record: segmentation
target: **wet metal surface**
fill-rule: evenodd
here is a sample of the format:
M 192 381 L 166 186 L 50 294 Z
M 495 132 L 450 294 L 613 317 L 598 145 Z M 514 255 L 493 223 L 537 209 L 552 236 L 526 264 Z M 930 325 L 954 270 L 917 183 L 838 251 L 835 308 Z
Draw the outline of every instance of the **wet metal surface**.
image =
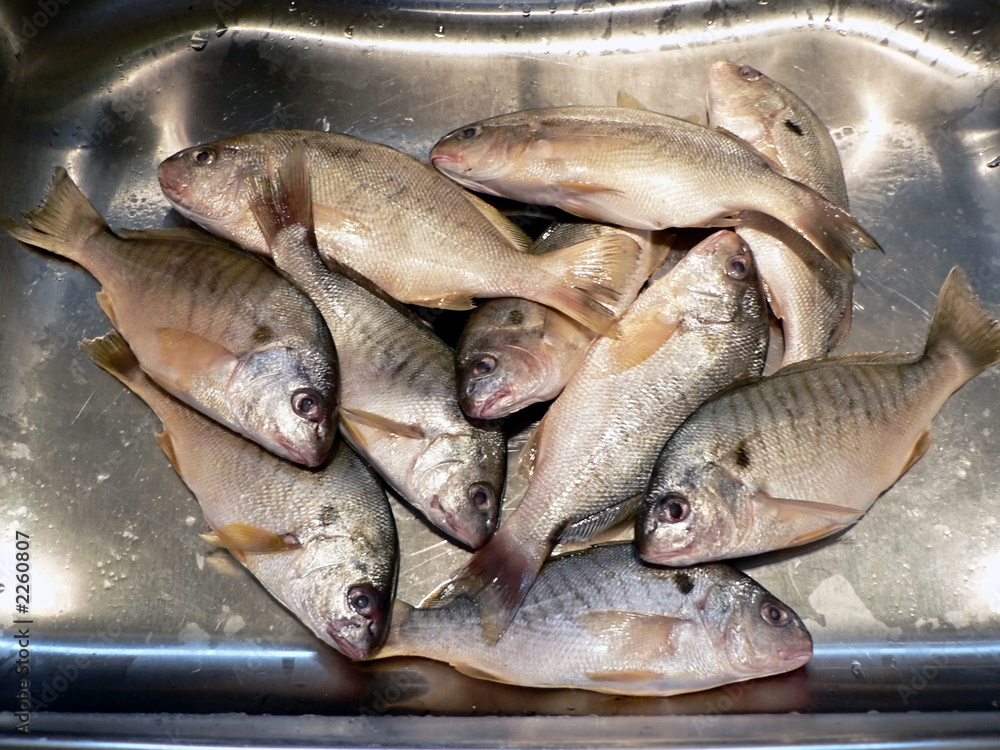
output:
M 0 7 L 0 215 L 16 217 L 38 205 L 56 165 L 64 165 L 112 226 L 143 228 L 184 224 L 160 193 L 154 168 L 164 157 L 193 144 L 253 130 L 293 127 L 340 131 L 391 145 L 423 158 L 441 135 L 462 124 L 516 109 L 569 104 L 613 104 L 621 88 L 655 111 L 703 118 L 708 65 L 721 58 L 751 64 L 801 95 L 830 127 L 844 162 L 852 212 L 887 251 L 858 257 L 853 331 L 842 351 L 920 349 L 937 291 L 951 265 L 960 264 L 989 309 L 1000 315 L 1000 19 L 991 1 L 849 3 L 766 0 L 727 3 L 584 0 L 519 3 L 335 3 L 304 0 L 160 3 L 150 8 L 84 0 L 15 0 Z M 0 584 L 0 711 L 13 709 L 16 658 L 15 534 L 30 538 L 30 668 L 35 710 L 347 714 L 725 714 L 737 712 L 996 711 L 1000 699 L 1000 367 L 977 377 L 950 400 L 935 420 L 929 453 L 855 527 L 835 539 L 742 566 L 803 616 L 815 640 L 815 659 L 795 674 L 659 701 L 499 686 L 462 677 L 446 666 L 414 659 L 354 666 L 312 637 L 227 554 L 212 549 L 195 534 L 207 530 L 197 505 L 152 438 L 159 422 L 143 404 L 87 361 L 75 343 L 111 328 L 94 297 L 98 283 L 81 269 L 0 236 Z M 403 555 L 399 596 L 415 603 L 468 556 L 397 506 Z

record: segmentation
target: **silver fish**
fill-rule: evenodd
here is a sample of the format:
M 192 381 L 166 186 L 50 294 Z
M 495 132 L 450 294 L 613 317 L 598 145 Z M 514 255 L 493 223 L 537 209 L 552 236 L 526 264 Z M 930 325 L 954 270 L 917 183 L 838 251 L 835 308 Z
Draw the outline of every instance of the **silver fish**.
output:
M 840 208 L 848 209 L 847 191 L 837 149 L 825 126 L 798 96 L 750 66 L 721 61 L 711 66 L 707 94 L 710 126 L 721 127 L 745 140 L 774 163 L 784 174 L 811 187 Z M 773 312 L 782 323 L 785 347 L 781 365 L 823 356 L 846 336 L 851 324 L 853 275 L 844 272 L 806 241 L 773 218 L 757 214 L 735 229 L 749 245 L 756 261 Z
M 761 373 L 768 339 L 768 328 L 756 274 L 745 246 L 734 233 L 721 230 L 695 247 L 665 276 L 648 287 L 617 323 L 615 335 L 599 338 L 589 349 L 582 365 L 547 412 L 522 456 L 536 455 L 532 475 L 523 499 L 487 545 L 478 550 L 450 584 L 456 590 L 478 591 L 490 638 L 500 636 L 556 542 L 587 538 L 633 513 L 658 453 L 669 435 L 703 400 L 733 380 Z
M 644 565 L 631 543 L 598 546 L 549 559 L 502 638 L 493 645 L 483 632 L 475 599 L 463 594 L 440 608 L 415 609 L 398 600 L 389 637 L 375 658 L 412 655 L 448 662 L 464 674 L 505 683 L 537 687 L 581 688 L 605 693 L 666 696 L 789 671 L 808 662 L 813 648 L 807 629 L 792 610 L 751 579 L 727 565 L 709 565 L 676 570 Z
M 112 231 L 61 167 L 43 204 L 25 216 L 28 229 L 6 219 L 3 226 L 14 238 L 78 262 L 102 283 L 97 301 L 136 354 L 145 372 L 176 397 L 285 458 L 310 466 L 320 465 L 329 453 L 336 435 L 336 358 L 332 340 L 320 314 L 310 300 L 264 261 L 198 230 Z
M 744 142 L 727 133 L 654 112 L 622 107 L 566 107 L 525 111 L 499 116 L 457 129 L 438 142 L 431 151 L 431 163 L 460 184 L 474 189 L 531 203 L 551 204 L 585 218 L 635 228 L 732 226 L 739 223 L 747 211 L 768 214 L 795 230 L 848 273 L 853 252 L 880 247 L 855 220 L 815 191 L 776 172 L 764 158 Z
M 595 330 L 605 330 L 615 315 L 608 306 L 618 299 L 620 282 L 632 272 L 637 261 L 633 244 L 615 236 L 543 256 L 526 255 L 527 237 L 495 209 L 443 177 L 429 165 L 390 147 L 342 134 L 313 131 L 274 131 L 244 135 L 187 149 L 165 160 L 158 169 L 162 192 L 181 213 L 209 229 L 261 254 L 269 249 L 253 217 L 246 187 L 248 180 L 268 177 L 269 164 L 279 163 L 296 143 L 304 143 L 313 189 L 315 230 L 321 252 L 370 279 L 402 302 L 453 309 L 471 309 L 473 297 L 523 297 L 549 305 Z
M 968 380 L 1000 360 L 1000 324 L 983 310 L 960 270 L 954 268 L 942 287 L 922 354 L 853 354 L 789 365 L 770 376 L 732 388 L 705 403 L 675 432 L 660 454 L 636 523 L 636 541 L 644 559 L 659 564 L 684 565 L 790 547 L 826 536 L 854 523 L 929 448 L 931 421 L 946 400 Z
M 398 547 L 394 522 L 388 500 L 377 479 L 349 447 L 341 442 L 325 466 L 313 471 L 284 461 L 199 414 L 161 390 L 143 373 L 124 340 L 116 333 L 102 338 L 81 342 L 81 348 L 94 362 L 121 381 L 152 408 L 164 426 L 156 437 L 175 469 L 195 495 L 213 532 L 202 537 L 231 551 L 281 604 L 288 608 L 321 639 L 352 659 L 365 659 L 386 639 L 397 577 Z
M 555 399 L 580 364 L 596 333 L 551 308 L 524 299 L 508 298 L 487 301 L 470 314 L 456 347 L 460 402 L 468 415 L 488 420 L 504 417 L 531 404 Z M 669 240 L 660 233 L 634 231 L 588 222 L 556 222 L 532 245 L 531 253 L 544 253 L 611 234 L 623 234 L 633 238 L 641 247 L 641 264 L 622 288 L 622 295 L 612 308 L 618 316 L 630 305 L 649 276 L 662 265 L 670 250 Z
M 249 179 L 246 189 L 276 263 L 314 300 L 326 321 L 338 348 L 340 372 L 340 423 L 343 436 L 366 458 L 390 486 L 448 536 L 474 548 L 482 545 L 493 533 L 497 525 L 505 468 L 505 441 L 500 428 L 471 422 L 463 413 L 457 399 L 453 350 L 404 308 L 323 265 L 311 232 L 310 181 L 303 148 L 293 148 L 287 160 L 272 169 L 274 177 L 266 180 Z

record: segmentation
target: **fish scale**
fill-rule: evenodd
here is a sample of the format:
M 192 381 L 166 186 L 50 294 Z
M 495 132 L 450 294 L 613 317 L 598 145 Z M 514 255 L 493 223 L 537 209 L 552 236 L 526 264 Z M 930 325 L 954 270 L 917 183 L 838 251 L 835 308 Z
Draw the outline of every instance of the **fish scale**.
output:
M 932 419 L 948 398 L 966 382 L 1000 360 L 1000 324 L 982 308 L 960 270 L 955 268 L 942 286 L 923 354 L 854 354 L 793 364 L 768 377 L 740 384 L 706 402 L 674 433 L 659 456 L 636 522 L 636 538 L 643 558 L 659 564 L 682 565 L 779 549 L 827 536 L 855 522 L 928 449 Z
M 728 566 L 712 565 L 677 571 L 642 564 L 632 543 L 595 546 L 549 559 L 502 638 L 494 645 L 484 633 L 476 599 L 462 594 L 437 609 L 415 609 L 398 600 L 387 642 L 374 657 L 421 656 L 447 662 L 466 674 L 497 681 L 537 687 L 574 687 L 615 694 L 669 695 L 786 671 L 804 664 L 811 654 L 811 639 L 798 616 L 752 580 Z M 764 605 L 778 607 L 783 623 L 770 625 L 761 614 Z

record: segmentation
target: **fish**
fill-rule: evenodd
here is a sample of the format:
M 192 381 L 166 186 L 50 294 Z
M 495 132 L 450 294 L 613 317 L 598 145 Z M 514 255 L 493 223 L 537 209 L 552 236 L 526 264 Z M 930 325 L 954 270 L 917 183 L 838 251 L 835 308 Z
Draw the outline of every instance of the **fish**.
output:
M 615 334 L 600 338 L 591 345 L 581 366 L 548 410 L 520 455 L 531 464 L 531 475 L 523 498 L 492 538 L 438 591 L 464 591 L 474 594 L 480 602 L 486 630 L 492 641 L 500 637 L 556 542 L 584 540 L 632 515 L 641 499 L 654 463 L 666 439 L 700 403 L 735 379 L 757 375 L 762 371 L 768 340 L 768 324 L 754 266 L 745 245 L 732 231 L 724 230 L 711 235 L 689 251 L 668 274 L 646 288 L 616 324 Z
M 386 492 L 366 464 L 341 440 L 323 466 L 311 470 L 283 460 L 197 412 L 162 390 L 144 372 L 123 338 L 117 333 L 81 342 L 80 347 L 89 358 L 129 388 L 154 411 L 164 427 L 155 437 L 172 465 L 196 497 L 211 531 L 202 535 L 207 542 L 230 551 L 279 602 L 299 618 L 320 639 L 354 661 L 367 658 L 382 644 L 388 633 L 398 573 L 398 539 Z
M 837 207 L 848 210 L 848 198 L 843 170 L 834 141 L 820 119 L 796 94 L 752 67 L 721 60 L 711 66 L 707 94 L 710 126 L 722 128 L 745 140 L 787 176 L 813 188 Z M 781 366 L 826 355 L 849 334 L 852 319 L 853 273 L 845 273 L 800 236 L 772 217 L 757 213 L 734 230 L 751 246 L 772 311 L 782 324 L 784 344 Z
M 336 437 L 337 387 L 336 352 L 323 318 L 309 299 L 265 261 L 197 229 L 172 229 L 113 232 L 62 167 L 57 168 L 48 195 L 37 209 L 24 215 L 28 228 L 6 218 L 2 227 L 17 240 L 74 261 L 91 273 L 103 286 L 96 299 L 134 351 L 144 371 L 162 387 L 191 406 L 290 461 L 316 467 L 328 457 Z
M 984 310 L 958 266 L 953 268 L 941 288 L 922 353 L 847 354 L 789 365 L 769 376 L 739 384 L 707 401 L 674 433 L 659 456 L 635 522 L 635 539 L 642 558 L 654 564 L 681 566 L 793 547 L 827 536 L 856 523 L 882 494 L 919 460 L 931 443 L 931 422 L 946 400 L 970 379 L 1000 361 L 1000 323 Z
M 268 254 L 268 245 L 252 214 L 245 185 L 251 179 L 268 177 L 269 164 L 280 163 L 296 143 L 304 143 L 313 189 L 315 232 L 322 255 L 354 270 L 405 303 L 456 310 L 472 309 L 474 298 L 521 296 L 550 306 L 596 331 L 606 330 L 615 317 L 610 306 L 619 298 L 619 287 L 638 262 L 633 244 L 619 236 L 603 238 L 542 256 L 525 254 L 529 238 L 493 207 L 444 178 L 428 164 L 393 148 L 344 134 L 316 131 L 291 130 L 247 134 L 185 149 L 161 162 L 157 174 L 164 195 L 180 213 L 208 229 L 259 253 Z
M 598 336 L 595 332 L 551 308 L 520 298 L 487 300 L 470 314 L 456 345 L 456 361 L 460 402 L 467 415 L 482 419 L 496 419 L 505 417 L 529 405 L 554 399 L 578 367 L 590 344 Z M 544 253 L 602 236 L 617 233 L 632 237 L 641 247 L 643 261 L 627 284 L 622 287 L 622 295 L 612 308 L 618 316 L 632 303 L 647 280 L 666 260 L 670 252 L 670 240 L 661 233 L 637 232 L 589 222 L 554 222 L 531 247 L 531 253 Z
M 471 677 L 531 687 L 576 688 L 621 695 L 668 696 L 798 669 L 812 657 L 812 640 L 806 628 L 794 611 L 749 577 L 725 564 L 712 564 L 681 570 L 645 565 L 630 542 L 595 546 L 549 559 L 503 637 L 495 644 L 487 639 L 481 627 L 477 600 L 464 594 L 437 608 L 415 608 L 397 599 L 388 640 L 373 657 L 418 656 L 446 662 Z
M 506 467 L 505 439 L 498 425 L 468 420 L 458 402 L 453 350 L 415 316 L 364 279 L 329 270 L 321 258 L 312 231 L 311 182 L 303 146 L 293 147 L 286 159 L 273 166 L 273 177 L 247 180 L 246 190 L 276 264 L 314 301 L 330 329 L 339 354 L 340 392 L 339 422 L 342 435 L 406 502 L 448 537 L 472 548 L 480 547 L 497 528 Z
M 439 140 L 429 153 L 432 164 L 459 184 L 470 189 L 535 204 L 552 205 L 584 218 L 639 229 L 735 226 L 751 211 L 770 215 L 803 236 L 846 273 L 851 269 L 851 257 L 856 251 L 881 248 L 850 214 L 839 208 L 812 189 L 775 171 L 770 162 L 745 142 L 728 133 L 655 112 L 627 107 L 572 106 L 514 112 L 460 127 Z

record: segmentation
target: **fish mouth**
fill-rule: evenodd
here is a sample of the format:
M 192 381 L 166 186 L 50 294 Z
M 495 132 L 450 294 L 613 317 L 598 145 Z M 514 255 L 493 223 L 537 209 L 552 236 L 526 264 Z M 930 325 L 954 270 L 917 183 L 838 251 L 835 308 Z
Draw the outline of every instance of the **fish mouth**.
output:
M 461 165 L 464 160 L 460 155 L 441 153 L 436 154 L 432 153 L 430 157 L 431 164 L 436 168 L 443 168 L 438 165 Z
M 444 510 L 438 495 L 434 495 L 429 504 L 431 510 L 436 511 L 434 521 L 436 525 L 444 530 L 449 530 L 456 539 L 472 549 L 476 549 L 484 544 L 488 538 L 491 524 L 487 521 L 484 525 L 484 531 L 480 533 L 464 528 L 455 520 L 454 515 Z
M 779 649 L 776 656 L 785 664 L 789 665 L 789 669 L 794 669 L 805 665 L 812 658 L 813 650 L 811 646 L 794 647 L 785 649 Z
M 370 649 L 364 649 L 355 645 L 343 636 L 336 632 L 333 623 L 324 628 L 327 635 L 333 643 L 336 648 L 353 661 L 360 661 L 366 659 L 370 653 Z
M 282 454 L 288 459 L 296 463 L 312 468 L 316 467 L 323 463 L 326 457 L 325 452 L 318 448 L 312 449 L 307 452 L 301 450 L 297 447 L 281 434 L 276 434 L 271 437 L 275 444 L 280 447 Z
M 697 562 L 691 555 L 693 549 L 690 545 L 682 548 L 667 550 L 657 550 L 646 545 L 639 544 L 639 552 L 642 559 L 650 563 L 672 567 L 679 567 L 693 564 Z
M 462 404 L 463 408 L 468 416 L 478 419 L 496 419 L 506 416 L 512 412 L 506 407 L 497 408 L 498 404 L 511 396 L 513 389 L 509 386 L 505 386 L 483 401 L 474 401 L 471 396 L 464 398 Z

